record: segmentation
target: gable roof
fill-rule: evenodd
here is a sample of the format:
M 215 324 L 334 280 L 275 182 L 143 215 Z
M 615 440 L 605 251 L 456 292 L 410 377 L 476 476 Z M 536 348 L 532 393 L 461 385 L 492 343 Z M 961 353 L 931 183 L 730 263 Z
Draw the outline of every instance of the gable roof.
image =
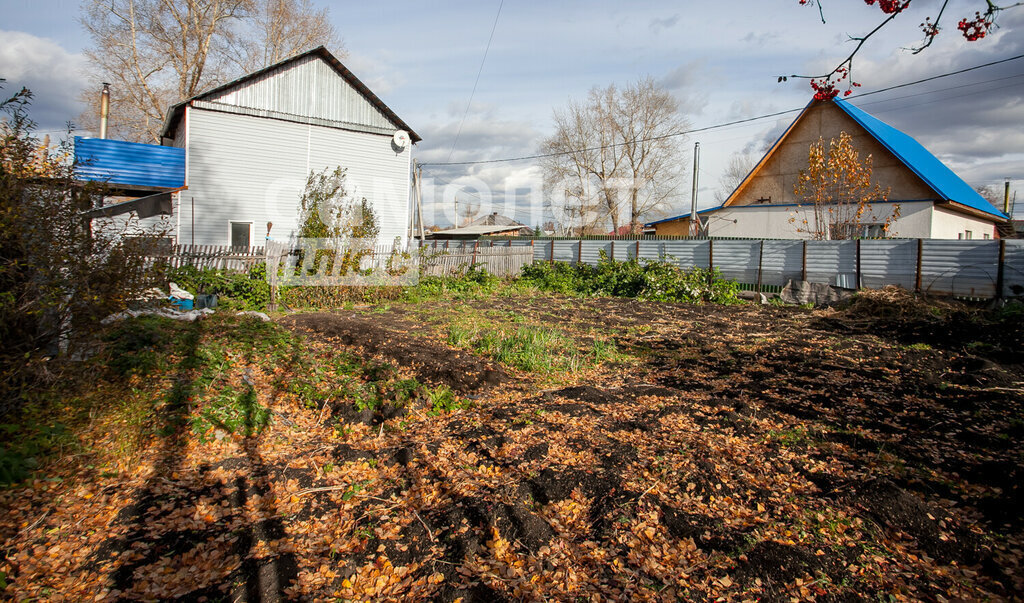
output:
M 835 99 L 833 102 L 858 123 L 938 194 L 943 200 L 958 203 L 1005 220 L 1009 217 L 996 208 L 917 141 L 910 136 L 885 123 L 864 111 L 843 100 Z
M 184 113 L 184 108 L 194 101 L 202 101 L 217 98 L 229 90 L 241 87 L 287 65 L 299 62 L 310 57 L 320 57 L 342 78 L 397 128 L 408 131 L 414 143 L 423 140 L 413 130 L 329 51 L 324 46 L 320 46 L 243 76 L 239 78 L 201 93 L 171 106 L 168 112 L 162 133 L 163 138 L 173 138 L 178 125 Z
M 959 205 L 961 210 L 978 212 L 997 218 L 1001 221 L 1008 220 L 1007 216 L 996 208 L 912 137 L 896 129 L 846 101 L 839 98 L 825 101 L 811 100 L 765 154 L 736 187 L 722 205 L 697 212 L 719 209 L 730 205 L 735 195 L 772 156 L 811 107 L 818 103 L 832 102 L 854 120 L 936 193 L 943 202 Z M 650 225 L 685 218 L 690 215 L 686 213 L 646 224 Z
M 464 227 L 479 226 L 487 225 L 494 226 L 528 227 L 526 225 L 500 214 L 493 212 L 492 213 L 481 216 L 464 225 Z

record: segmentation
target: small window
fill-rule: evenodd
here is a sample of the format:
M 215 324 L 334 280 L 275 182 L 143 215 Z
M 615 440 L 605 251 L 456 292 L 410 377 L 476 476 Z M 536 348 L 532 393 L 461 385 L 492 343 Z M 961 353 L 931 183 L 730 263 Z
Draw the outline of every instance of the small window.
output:
M 965 230 L 964 233 L 964 237 L 962 237 L 966 240 L 972 240 L 973 236 L 973 232 L 969 230 Z
M 230 222 L 230 245 L 233 247 L 242 247 L 249 248 L 251 245 L 251 238 L 252 222 Z
M 991 235 L 989 234 L 984 234 L 983 237 L 986 241 L 987 240 L 991 239 Z

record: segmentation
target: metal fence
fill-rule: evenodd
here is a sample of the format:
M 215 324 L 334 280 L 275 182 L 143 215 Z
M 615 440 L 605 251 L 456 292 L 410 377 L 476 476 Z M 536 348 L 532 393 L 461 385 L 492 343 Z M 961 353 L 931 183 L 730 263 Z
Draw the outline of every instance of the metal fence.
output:
M 602 256 L 619 261 L 636 259 L 671 262 L 683 268 L 717 268 L 723 276 L 754 290 L 776 291 L 792 279 L 850 288 L 880 288 L 890 284 L 931 294 L 978 298 L 1024 296 L 1024 240 L 990 240 L 972 241 L 923 239 L 826 241 L 716 239 L 518 239 L 461 241 L 425 241 L 415 261 L 424 275 L 448 275 L 462 273 L 470 266 L 480 266 L 499 276 L 514 276 L 532 261 L 556 261 L 596 265 Z M 167 254 L 157 258 L 175 267 L 184 265 L 244 271 L 267 257 L 263 247 L 235 248 L 224 246 L 177 245 Z
M 620 261 L 636 259 L 670 262 L 685 268 L 714 266 L 726 277 L 754 289 L 777 290 L 793 279 L 850 288 L 878 288 L 892 284 L 931 294 L 983 298 L 1024 295 L 1024 240 L 986 240 L 974 241 L 925 239 L 821 241 L 713 239 L 697 240 L 630 240 L 546 239 L 529 239 L 489 240 L 476 242 L 442 241 L 427 242 L 428 247 L 448 246 L 453 249 L 500 247 L 530 247 L 535 261 L 555 261 L 595 265 L 602 255 Z

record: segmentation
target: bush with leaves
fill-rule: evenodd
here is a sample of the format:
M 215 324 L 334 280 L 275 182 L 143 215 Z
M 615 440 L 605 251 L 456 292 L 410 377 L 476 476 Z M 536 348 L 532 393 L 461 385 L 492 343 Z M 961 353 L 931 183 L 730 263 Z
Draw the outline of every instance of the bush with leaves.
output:
M 153 231 L 151 237 L 124 237 L 126 227 L 87 223 L 80 213 L 95 206 L 102 194 L 101 186 L 75 182 L 71 147 L 65 142 L 54 149 L 33 134 L 35 125 L 27 114 L 33 95 L 24 89 L 0 102 L 0 111 L 7 116 L 0 120 L 0 339 L 5 343 L 0 350 L 0 415 L 17 406 L 20 395 L 38 379 L 53 374 L 53 363 L 45 367 L 34 359 L 72 347 L 95 332 L 95 326 L 101 318 L 122 309 L 152 283 L 153 273 L 146 270 L 143 259 L 162 233 Z
M 267 280 L 265 262 L 255 263 L 247 272 L 241 272 L 213 269 L 201 269 L 191 266 L 185 266 L 169 270 L 166 278 L 188 291 L 194 293 L 214 294 L 218 296 L 218 305 L 228 309 L 251 310 L 264 310 L 270 299 L 270 286 Z
M 738 303 L 738 283 L 723 278 L 719 270 L 695 268 L 687 270 L 666 262 L 632 260 L 621 262 L 613 261 L 602 255 L 601 259 L 597 265 L 540 262 L 524 268 L 520 281 L 544 290 L 565 294 L 614 296 L 635 298 L 653 301 L 684 302 Z

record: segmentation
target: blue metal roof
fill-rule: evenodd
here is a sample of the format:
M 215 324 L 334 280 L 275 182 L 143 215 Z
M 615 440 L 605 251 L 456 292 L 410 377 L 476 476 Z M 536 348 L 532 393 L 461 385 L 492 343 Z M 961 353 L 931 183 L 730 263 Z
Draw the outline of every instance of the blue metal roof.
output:
M 129 142 L 107 139 L 75 137 L 75 175 L 78 180 L 100 181 L 112 184 L 129 186 L 134 188 L 167 189 L 182 188 L 185 184 L 185 150 L 180 148 Z
M 650 226 L 661 223 L 687 218 L 688 218 L 692 212 L 688 211 L 685 213 L 655 221 L 645 223 L 644 226 Z M 725 206 L 721 205 L 697 210 L 698 215 L 708 212 L 720 209 Z
M 857 122 L 945 200 L 955 202 L 991 215 L 1005 219 L 1009 217 L 996 208 L 913 138 L 874 117 L 844 100 L 834 99 L 835 104 Z

